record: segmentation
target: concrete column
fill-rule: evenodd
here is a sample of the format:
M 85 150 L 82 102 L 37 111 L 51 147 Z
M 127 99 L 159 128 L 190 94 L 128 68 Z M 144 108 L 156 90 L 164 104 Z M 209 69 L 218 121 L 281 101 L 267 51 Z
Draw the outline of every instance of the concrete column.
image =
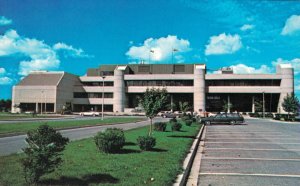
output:
M 124 112 L 125 98 L 125 88 L 124 75 L 124 71 L 122 70 L 117 70 L 118 66 L 114 71 L 114 89 L 113 108 L 114 112 Z
M 252 96 L 252 113 L 255 113 L 255 98 L 256 97 Z
M 227 95 L 227 105 L 228 109 L 227 107 L 227 113 L 230 113 L 231 109 L 230 111 L 230 103 L 231 105 L 230 100 L 230 95 Z
M 294 69 L 290 66 L 292 65 L 282 64 L 277 66 L 277 74 L 280 74 L 282 79 L 281 78 L 281 82 L 280 86 L 281 92 L 277 109 L 279 113 L 280 113 L 284 112 L 285 113 L 283 109 L 282 106 L 283 101 L 285 97 L 289 94 L 290 96 L 293 92 L 294 94 Z
M 12 98 L 11 111 L 12 113 L 16 113 L 17 111 L 18 110 L 14 107 L 16 103 L 15 102 L 15 86 L 13 86 L 12 91 Z
M 39 113 L 39 105 L 37 101 L 36 104 L 36 110 L 35 108 L 36 113 Z
M 194 70 L 194 112 L 200 113 L 200 111 L 201 109 L 203 113 L 205 110 L 205 65 L 195 65 Z

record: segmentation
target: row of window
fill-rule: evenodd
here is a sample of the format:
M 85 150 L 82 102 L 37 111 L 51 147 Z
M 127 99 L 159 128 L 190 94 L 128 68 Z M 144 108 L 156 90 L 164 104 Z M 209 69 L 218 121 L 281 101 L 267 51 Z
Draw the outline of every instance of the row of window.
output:
M 83 86 L 103 86 L 103 82 L 82 82 Z M 114 82 L 104 82 L 104 86 L 114 86 Z
M 193 80 L 129 80 L 131 81 L 126 81 L 126 86 L 193 86 Z
M 281 80 L 206 80 L 206 86 L 280 86 L 280 84 Z M 193 86 L 193 80 L 128 80 L 130 81 L 126 81 L 126 86 Z M 83 86 L 103 86 L 103 82 L 82 82 Z M 104 82 L 104 86 L 108 86 L 110 87 L 114 86 L 114 82 L 110 81 L 112 82 Z
M 281 80 L 206 80 L 206 86 L 280 86 L 280 84 Z
M 73 97 L 76 98 L 102 98 L 102 93 L 92 93 L 78 92 L 74 92 Z M 104 93 L 104 98 L 113 98 L 113 93 Z

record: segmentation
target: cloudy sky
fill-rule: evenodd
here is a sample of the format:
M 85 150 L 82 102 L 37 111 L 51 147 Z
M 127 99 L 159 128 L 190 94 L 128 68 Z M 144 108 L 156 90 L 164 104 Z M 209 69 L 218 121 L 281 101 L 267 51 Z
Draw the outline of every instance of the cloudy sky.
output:
M 225 66 L 231 66 L 236 73 L 274 73 L 276 65 L 282 63 L 291 63 L 295 69 L 295 89 L 299 98 L 300 94 L 300 3 L 296 1 L 250 1 L 191 0 L 154 0 L 150 1 L 142 0 L 83 0 L 53 0 L 43 1 L 23 0 L 0 0 L 0 98 L 11 98 L 11 87 L 17 83 L 32 70 L 48 70 L 65 71 L 79 75 L 85 75 L 87 68 L 95 68 L 102 64 L 120 64 L 145 62 L 149 63 L 206 63 L 210 72 Z M 172 49 L 177 49 L 172 58 Z

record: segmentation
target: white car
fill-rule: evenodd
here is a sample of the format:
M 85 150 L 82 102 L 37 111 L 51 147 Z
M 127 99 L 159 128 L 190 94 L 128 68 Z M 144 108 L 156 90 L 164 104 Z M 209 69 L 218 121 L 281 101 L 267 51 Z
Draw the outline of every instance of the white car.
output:
M 93 117 L 98 116 L 101 114 L 99 112 L 93 111 L 88 111 L 86 112 L 80 112 L 80 115 L 83 116 L 95 116 Z

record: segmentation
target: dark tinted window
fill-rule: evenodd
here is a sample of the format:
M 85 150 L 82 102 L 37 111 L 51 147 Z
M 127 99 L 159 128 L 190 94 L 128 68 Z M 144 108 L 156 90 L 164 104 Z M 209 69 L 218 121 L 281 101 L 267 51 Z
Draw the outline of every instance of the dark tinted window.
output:
M 280 84 L 281 80 L 274 80 L 270 79 L 272 80 L 206 80 L 206 85 L 209 86 L 280 86 Z

